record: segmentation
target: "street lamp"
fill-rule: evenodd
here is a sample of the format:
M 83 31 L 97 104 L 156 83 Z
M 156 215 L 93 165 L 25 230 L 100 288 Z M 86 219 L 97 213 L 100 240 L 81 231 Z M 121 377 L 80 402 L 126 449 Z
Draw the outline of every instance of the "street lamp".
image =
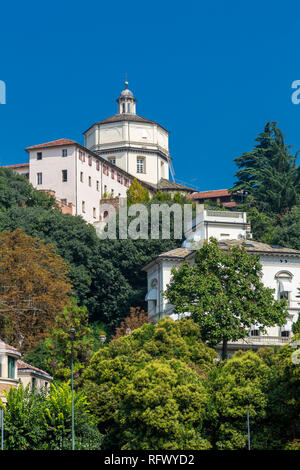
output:
M 103 331 L 99 336 L 99 339 L 102 344 L 104 344 L 104 343 L 106 340 L 106 335 Z
M 71 413 L 72 429 L 72 450 L 76 449 L 75 448 L 75 440 L 74 421 L 74 391 L 73 376 L 73 372 L 74 352 L 74 340 L 75 332 L 76 332 L 75 328 L 71 328 L 70 330 L 71 342 L 71 389 L 72 399 L 71 397 L 72 405 Z

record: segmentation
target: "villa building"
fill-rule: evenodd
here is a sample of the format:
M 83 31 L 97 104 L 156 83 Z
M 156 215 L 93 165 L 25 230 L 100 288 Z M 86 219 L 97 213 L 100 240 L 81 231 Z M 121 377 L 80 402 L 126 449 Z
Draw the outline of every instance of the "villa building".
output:
M 3 391 L 9 391 L 10 388 L 16 388 L 21 381 L 25 388 L 28 384 L 31 389 L 39 391 L 43 389 L 47 390 L 53 378 L 48 373 L 26 363 L 21 360 L 21 353 L 15 348 L 0 340 L 0 399 L 5 402 L 5 396 L 3 395 Z
M 174 320 L 180 318 L 182 314 L 174 313 L 174 308 L 162 295 L 170 281 L 172 276 L 171 270 L 185 262 L 194 263 L 196 250 L 202 247 L 204 241 L 212 237 L 217 239 L 222 250 L 227 250 L 233 246 L 243 244 L 249 254 L 259 255 L 262 266 L 262 281 L 266 287 L 272 288 L 276 299 L 286 298 L 288 305 L 288 318 L 286 323 L 283 327 L 276 326 L 267 328 L 267 334 L 262 334 L 257 325 L 252 325 L 249 336 L 236 342 L 229 343 L 228 347 L 232 350 L 239 349 L 256 349 L 260 347 L 272 345 L 279 346 L 284 344 L 290 340 L 292 333 L 292 324 L 297 321 L 299 312 L 300 264 L 300 251 L 275 245 L 269 245 L 252 240 L 250 229 L 246 213 L 209 210 L 202 209 L 196 226 L 190 227 L 186 234 L 186 238 L 181 247 L 161 254 L 146 265 L 143 269 L 147 273 L 148 291 L 146 297 L 150 319 L 155 322 L 167 315 L 171 315 Z

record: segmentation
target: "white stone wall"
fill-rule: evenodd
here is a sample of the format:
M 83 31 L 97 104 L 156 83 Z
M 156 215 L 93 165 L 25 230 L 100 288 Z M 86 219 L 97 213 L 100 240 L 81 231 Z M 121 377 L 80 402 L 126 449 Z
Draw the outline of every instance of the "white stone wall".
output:
M 116 165 L 143 181 L 155 184 L 159 181 L 161 177 L 169 179 L 169 162 L 158 153 L 163 152 L 168 157 L 169 153 L 168 134 L 169 133 L 156 124 L 125 121 L 110 123 L 99 125 L 94 125 L 90 130 L 85 133 L 85 147 L 95 152 L 112 149 L 111 153 L 105 152 L 104 158 L 109 159 L 112 157 L 116 157 Z M 145 173 L 137 173 L 137 157 L 143 157 L 145 160 Z M 141 148 L 141 154 L 136 150 L 131 152 L 130 147 Z
M 61 147 L 41 148 L 30 151 L 30 183 L 36 188 L 40 190 L 50 190 L 55 191 L 55 196 L 57 200 L 67 199 L 67 203 L 73 203 L 76 207 L 76 188 L 75 184 L 76 180 L 76 170 L 75 161 L 76 146 L 67 146 L 65 147 Z M 67 170 L 67 182 L 62 182 L 62 170 Z M 42 184 L 38 184 L 38 173 L 42 173 Z M 62 149 L 67 149 L 67 157 L 62 157 Z M 37 161 L 37 156 L 38 152 L 42 152 L 42 159 Z
M 100 213 L 100 202 L 105 191 L 109 194 L 113 193 L 114 197 L 118 196 L 124 198 L 131 182 L 130 177 L 120 172 L 117 167 L 107 163 L 79 147 L 74 145 L 65 147 L 68 153 L 67 157 L 62 157 L 62 147 L 41 148 L 30 152 L 30 181 L 38 190 L 48 190 L 55 191 L 55 197 L 59 200 L 66 200 L 67 205 L 71 202 L 74 206 L 74 215 L 81 215 L 87 222 L 92 223 L 99 221 Z M 67 182 L 62 182 L 62 170 L 67 170 Z M 38 173 L 42 173 L 42 184 L 38 184 Z M 42 159 L 37 161 L 37 153 L 42 151 Z M 105 173 L 102 165 L 105 165 Z

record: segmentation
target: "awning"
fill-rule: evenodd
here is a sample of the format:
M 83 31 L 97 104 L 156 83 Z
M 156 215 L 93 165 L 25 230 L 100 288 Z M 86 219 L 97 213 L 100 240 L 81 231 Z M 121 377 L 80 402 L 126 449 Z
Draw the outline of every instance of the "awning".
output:
M 157 288 L 152 288 L 147 294 L 145 297 L 145 301 L 153 300 L 157 300 Z
M 286 281 L 280 281 L 279 284 L 280 292 L 291 292 L 292 290 L 292 284 L 290 282 Z

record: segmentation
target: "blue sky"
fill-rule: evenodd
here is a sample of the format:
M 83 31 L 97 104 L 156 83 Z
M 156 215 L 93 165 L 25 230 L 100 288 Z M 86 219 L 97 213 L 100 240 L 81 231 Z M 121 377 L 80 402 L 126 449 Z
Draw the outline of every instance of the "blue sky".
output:
M 300 40 L 300 4 L 295 1 L 218 1 L 211 2 L 193 1 L 179 2 L 166 0 L 101 2 L 89 0 L 83 2 L 64 0 L 29 1 L 2 2 L 0 14 L 0 80 L 5 81 L 7 88 L 7 105 L 0 105 L 0 163 L 5 165 L 27 161 L 24 147 L 60 138 L 70 138 L 83 143 L 82 133 L 93 123 L 116 113 L 116 100 L 123 86 L 125 72 L 129 78 L 129 87 L 137 97 L 137 114 L 157 121 L 170 131 L 170 149 L 177 181 L 186 183 L 202 190 L 226 188 L 233 184 L 236 169 L 233 159 L 252 148 L 256 137 L 268 120 L 277 121 L 294 151 L 300 149 L 300 105 L 294 105 L 291 100 L 291 83 L 300 78 L 299 44 Z

